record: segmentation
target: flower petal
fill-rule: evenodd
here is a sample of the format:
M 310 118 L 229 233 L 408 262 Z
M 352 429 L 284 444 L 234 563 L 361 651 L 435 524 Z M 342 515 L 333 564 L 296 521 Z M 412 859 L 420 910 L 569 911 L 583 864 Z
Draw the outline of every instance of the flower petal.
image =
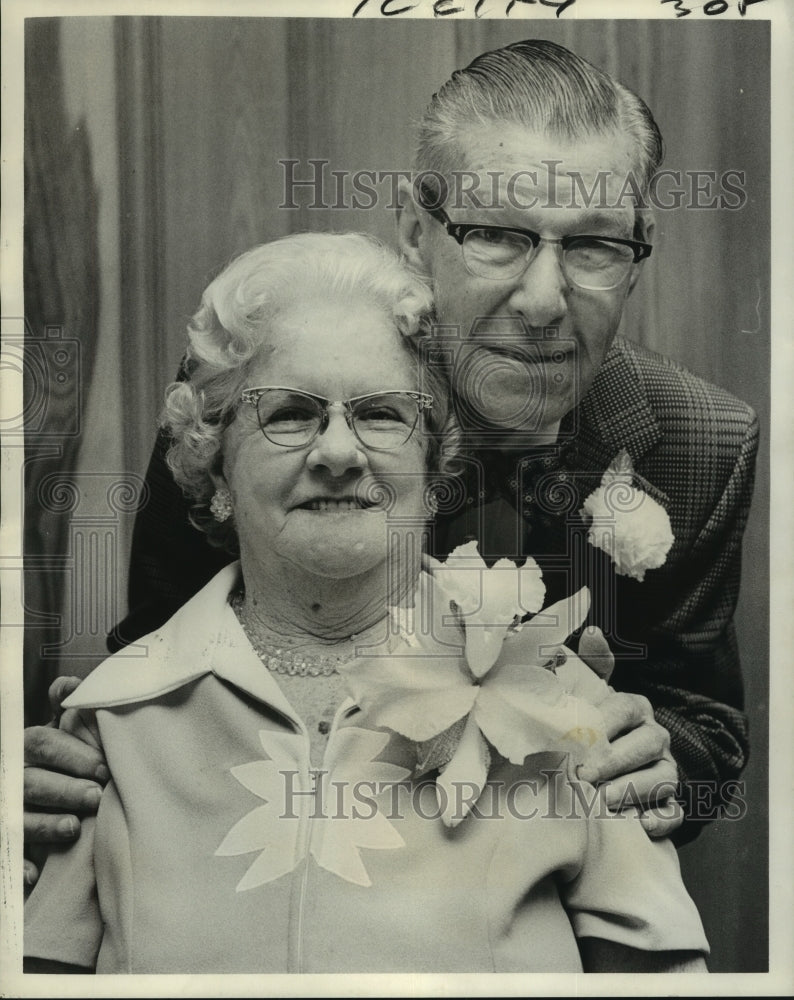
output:
M 545 589 L 540 569 L 532 559 L 521 570 L 510 559 L 499 559 L 490 569 L 476 551 L 476 542 L 471 542 L 454 550 L 443 565 L 433 572 L 434 579 L 458 606 L 466 617 L 473 616 L 478 623 L 486 625 L 509 624 L 516 615 L 536 611 L 540 606 Z
M 363 711 L 362 725 L 372 728 L 387 727 L 413 740 L 420 741 L 429 739 L 447 728 L 470 711 L 478 690 L 464 671 L 459 658 L 453 655 L 417 656 L 396 656 L 356 658 L 338 667 L 352 695 Z
M 529 753 L 561 749 L 572 751 L 583 738 L 594 743 L 605 731 L 603 718 L 597 709 L 583 700 L 570 696 L 552 672 L 541 668 L 508 664 L 488 676 L 480 689 L 473 713 L 482 732 L 501 754 L 519 765 Z
M 275 836 L 276 825 L 273 821 L 274 810 L 266 806 L 258 806 L 238 820 L 227 834 L 214 853 L 219 856 L 234 856 L 255 851 L 260 851 L 274 845 L 279 838 Z
M 447 827 L 455 827 L 463 820 L 479 797 L 486 783 L 490 755 L 483 737 L 472 713 L 468 718 L 458 747 L 451 759 L 436 779 L 436 785 L 439 804 L 443 809 L 442 820 Z
M 510 559 L 500 559 L 489 569 L 483 573 L 482 584 L 482 605 L 476 614 L 476 620 L 486 625 L 495 626 L 499 624 L 509 625 L 517 615 L 521 615 L 524 610 L 521 605 L 520 583 L 521 579 L 520 570 Z
M 274 822 L 274 815 L 271 806 L 260 806 L 243 816 L 231 829 L 215 852 L 217 856 L 234 856 L 255 851 L 261 852 L 247 870 L 236 887 L 236 891 L 241 892 L 275 880 L 295 868 L 300 858 L 296 851 L 298 828 L 297 821 L 286 826 Z
M 587 497 L 581 510 L 582 516 L 591 518 L 588 541 L 611 556 L 618 574 L 626 575 L 642 582 L 646 571 L 663 566 L 674 540 L 670 518 L 664 507 L 633 481 L 643 479 L 634 475 L 630 457 L 623 449 L 604 474 L 600 486 Z
M 381 786 L 399 783 L 409 776 L 411 772 L 404 767 L 390 762 L 376 759 L 389 744 L 391 737 L 389 733 L 374 731 L 358 726 L 346 726 L 337 730 L 333 745 L 333 752 L 326 755 L 325 764 L 329 766 L 334 781 L 341 781 L 345 795 L 353 795 L 357 783 L 364 781 L 372 781 Z
M 283 791 L 283 773 L 272 760 L 264 761 L 250 762 L 235 766 L 230 769 L 233 776 L 248 790 L 267 802 L 276 798 L 279 793 Z
M 610 689 L 608 684 L 600 677 L 579 657 L 566 648 L 567 657 L 565 663 L 556 669 L 556 677 L 568 693 L 576 697 L 581 698 L 593 705 L 599 705 L 609 693 Z
M 482 607 L 483 574 L 488 571 L 484 560 L 478 555 L 476 542 L 471 542 L 452 551 L 444 564 L 433 572 L 433 579 L 437 586 L 466 614 L 478 611 Z
M 520 608 L 527 613 L 535 613 L 542 608 L 546 592 L 546 588 L 542 578 L 542 572 L 539 566 L 533 558 L 529 557 L 519 571 L 519 598 Z
M 240 892 L 252 889 L 273 881 L 290 872 L 296 867 L 300 859 L 296 856 L 295 847 L 297 836 L 293 839 L 283 838 L 279 842 L 274 841 L 269 848 L 261 853 L 251 865 L 236 887 L 236 891 Z
M 551 658 L 558 647 L 564 643 L 566 639 L 582 625 L 588 614 L 590 605 L 590 595 L 588 587 L 583 587 L 575 594 L 544 609 L 527 622 L 517 631 L 509 634 L 502 650 L 502 660 L 509 658 L 513 662 L 520 662 L 540 666 Z
M 542 604 L 545 593 L 541 570 L 532 559 L 519 569 L 510 559 L 500 559 L 489 569 L 476 551 L 476 543 L 468 543 L 451 553 L 444 568 L 435 572 L 435 580 L 461 611 L 466 631 L 466 659 L 475 677 L 483 677 L 498 659 L 506 630 L 517 616 L 537 611 Z
M 507 625 L 501 625 L 494 628 L 487 628 L 481 625 L 472 625 L 466 628 L 466 661 L 475 677 L 483 677 L 497 661 L 502 651 L 502 644 L 507 633 Z
M 451 759 L 460 742 L 468 718 L 468 714 L 456 722 L 450 727 L 429 740 L 415 743 L 417 761 L 414 771 L 414 776 L 420 776 L 431 770 L 443 768 Z
M 444 565 L 447 567 L 452 559 L 457 565 L 463 566 L 467 565 L 471 568 L 480 569 L 487 569 L 486 565 L 479 552 L 477 540 L 472 540 L 457 547 L 451 551 Z
M 321 790 L 326 822 L 315 824 L 312 833 L 310 851 L 318 865 L 348 881 L 364 886 L 372 885 L 360 849 L 393 849 L 403 847 L 405 842 L 383 813 L 377 809 L 369 811 L 375 800 L 370 799 L 361 812 L 357 792 L 363 780 L 372 787 L 381 787 L 403 781 L 410 773 L 408 769 L 375 758 L 390 742 L 387 734 L 351 726 L 337 731 L 336 752 L 330 763 L 330 771 L 322 777 Z

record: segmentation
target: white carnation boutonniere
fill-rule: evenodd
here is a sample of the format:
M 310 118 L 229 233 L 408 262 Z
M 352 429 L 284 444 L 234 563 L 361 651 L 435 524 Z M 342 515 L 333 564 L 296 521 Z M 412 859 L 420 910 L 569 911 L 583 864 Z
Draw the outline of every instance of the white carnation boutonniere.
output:
M 647 570 L 661 567 L 665 562 L 674 538 L 668 513 L 662 505 L 636 484 L 639 477 L 635 474 L 629 453 L 624 448 L 616 457 L 604 473 L 600 485 L 586 500 L 580 513 L 590 519 L 589 543 L 611 555 L 617 574 L 625 575 L 642 582 Z
M 448 827 L 461 823 L 485 787 L 493 750 L 514 764 L 521 764 L 529 754 L 556 749 L 581 756 L 598 741 L 606 741 L 602 716 L 595 706 L 607 693 L 607 685 L 562 644 L 585 620 L 590 604 L 588 588 L 539 612 L 546 594 L 540 569 L 531 558 L 521 568 L 504 559 L 489 568 L 479 554 L 476 541 L 454 549 L 445 563 L 435 563 L 432 590 L 437 628 L 425 633 L 414 632 L 405 639 L 404 651 L 382 658 L 358 659 L 341 668 L 352 694 L 364 712 L 368 726 L 389 728 L 417 744 L 418 772 L 439 768 L 436 787 L 442 819 Z M 406 618 L 398 612 L 393 619 L 404 627 Z M 524 624 L 520 619 L 535 611 L 534 617 Z M 463 657 L 456 652 L 463 640 Z

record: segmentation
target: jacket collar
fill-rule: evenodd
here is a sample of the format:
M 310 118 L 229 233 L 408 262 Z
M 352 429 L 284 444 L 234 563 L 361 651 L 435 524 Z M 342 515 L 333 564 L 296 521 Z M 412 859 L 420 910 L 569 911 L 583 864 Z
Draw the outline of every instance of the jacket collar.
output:
M 111 708 L 153 700 L 211 673 L 286 716 L 300 730 L 304 725 L 271 673 L 263 664 L 254 650 L 229 602 L 229 597 L 240 582 L 240 563 L 236 562 L 225 567 L 158 630 L 140 640 L 135 647 L 126 647 L 100 664 L 63 703 L 64 709 Z M 428 599 L 421 589 L 416 598 L 417 608 L 424 609 L 427 603 L 438 612 L 443 602 Z M 346 698 L 337 711 L 340 717 L 355 708 L 354 700 Z M 422 572 L 418 586 L 425 589 L 433 585 L 430 572 Z M 148 652 L 134 664 L 129 662 L 142 645 Z M 432 635 L 446 635 L 449 630 L 436 622 Z
M 150 700 L 211 674 L 228 681 L 258 700 L 272 707 L 298 725 L 302 724 L 278 684 L 253 650 L 228 600 L 240 578 L 240 562 L 234 562 L 222 570 L 158 630 L 141 639 L 135 646 L 123 649 L 98 666 L 63 704 L 64 708 L 108 708 Z M 135 656 L 134 650 L 143 645 L 148 652 L 136 663 L 129 663 Z
M 587 394 L 579 406 L 565 417 L 562 424 L 560 442 L 566 467 L 593 477 L 593 488 L 597 485 L 601 475 L 623 448 L 628 452 L 636 469 L 645 455 L 661 440 L 662 432 L 646 393 L 634 346 L 623 338 L 616 338 Z M 641 485 L 664 505 L 669 499 L 666 494 L 643 479 Z
M 612 460 L 620 449 L 625 448 L 635 464 L 660 440 L 661 430 L 648 399 L 632 345 L 621 338 L 616 338 L 582 404 L 564 418 L 561 434 L 574 435 L 576 452 L 579 462 L 586 461 L 590 467 L 604 469 Z

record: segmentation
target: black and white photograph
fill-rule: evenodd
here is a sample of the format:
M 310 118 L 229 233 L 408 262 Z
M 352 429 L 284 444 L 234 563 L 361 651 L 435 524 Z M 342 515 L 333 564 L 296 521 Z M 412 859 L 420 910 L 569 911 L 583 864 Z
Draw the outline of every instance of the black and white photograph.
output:
M 336 0 L 326 3 L 10 3 L 3 8 L 2 675 L 1 996 L 789 995 L 792 991 L 792 635 L 791 428 L 791 10 L 780 0 L 641 0 Z

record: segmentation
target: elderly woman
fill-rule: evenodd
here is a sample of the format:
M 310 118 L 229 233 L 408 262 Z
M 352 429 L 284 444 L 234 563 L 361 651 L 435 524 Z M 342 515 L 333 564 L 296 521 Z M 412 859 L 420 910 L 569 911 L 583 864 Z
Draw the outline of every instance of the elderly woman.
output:
M 512 603 L 498 635 L 487 621 L 462 644 L 459 612 L 467 603 L 446 565 L 422 569 L 421 556 L 432 507 L 432 486 L 454 454 L 454 427 L 446 383 L 422 365 L 421 335 L 429 329 L 430 293 L 389 251 L 362 235 L 289 236 L 238 257 L 209 287 L 190 326 L 188 380 L 170 386 L 164 418 L 174 438 L 168 464 L 194 504 L 195 523 L 240 556 L 145 642 L 146 655 L 135 668 L 122 653 L 104 662 L 67 701 L 61 725 L 104 750 L 112 776 L 95 819 L 86 820 L 77 843 L 51 855 L 25 910 L 28 971 L 165 972 L 536 971 L 701 969 L 705 941 L 697 913 L 681 882 L 673 847 L 651 841 L 636 821 L 597 811 L 563 765 L 557 751 L 599 724 L 541 661 L 526 670 Z M 538 574 L 524 567 L 524 599 L 537 611 L 543 596 Z M 469 550 L 459 565 L 482 581 L 475 552 Z M 560 625 L 542 634 L 552 646 L 569 633 Z M 601 680 L 581 683 L 598 701 Z

